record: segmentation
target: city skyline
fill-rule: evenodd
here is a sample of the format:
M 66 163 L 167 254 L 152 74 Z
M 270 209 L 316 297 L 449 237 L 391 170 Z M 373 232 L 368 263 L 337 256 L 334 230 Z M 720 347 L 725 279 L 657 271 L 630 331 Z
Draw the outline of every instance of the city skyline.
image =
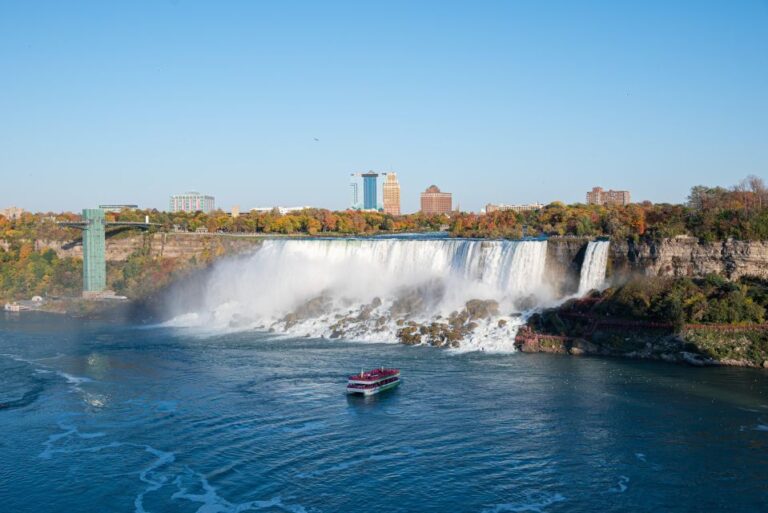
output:
M 89 204 L 130 202 L 162 210 L 172 190 L 205 190 L 218 197 L 221 205 L 310 204 L 332 209 L 346 208 L 349 195 L 336 177 L 355 169 L 396 169 L 403 192 L 402 211 L 418 211 L 418 192 L 433 181 L 460 195 L 462 207 L 478 212 L 486 203 L 579 202 L 592 185 L 632 190 L 634 201 L 683 202 L 693 184 L 729 186 L 750 173 L 768 179 L 768 75 L 767 5 L 761 2 L 730 4 L 653 3 L 612 5 L 559 3 L 555 9 L 535 3 L 328 5 L 297 2 L 291 10 L 283 6 L 241 2 L 214 4 L 164 3 L 150 6 L 112 2 L 75 8 L 49 1 L 43 9 L 22 1 L 0 5 L 0 74 L 12 78 L 0 84 L 1 204 L 14 204 L 32 211 L 76 211 Z

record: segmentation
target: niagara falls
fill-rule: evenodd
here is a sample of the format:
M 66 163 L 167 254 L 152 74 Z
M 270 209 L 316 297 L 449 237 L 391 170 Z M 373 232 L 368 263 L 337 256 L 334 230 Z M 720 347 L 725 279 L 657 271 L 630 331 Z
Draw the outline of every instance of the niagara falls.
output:
M 404 327 L 428 326 L 446 333 L 442 340 L 432 340 L 432 344 L 467 350 L 514 351 L 513 343 L 516 331 L 530 313 L 561 301 L 557 285 L 546 274 L 547 240 L 470 240 L 418 236 L 402 238 L 287 240 L 267 240 L 251 254 L 216 264 L 206 282 L 207 298 L 193 311 L 179 313 L 168 325 L 215 331 L 260 330 L 301 336 L 385 342 L 401 339 Z M 589 242 L 584 259 L 578 293 L 582 295 L 604 284 L 608 241 Z
M 768 513 L 768 0 L 733 2 L 543 2 L 520 0 L 384 2 L 211 0 L 109 1 L 1 0 L 0 13 L 0 513 Z

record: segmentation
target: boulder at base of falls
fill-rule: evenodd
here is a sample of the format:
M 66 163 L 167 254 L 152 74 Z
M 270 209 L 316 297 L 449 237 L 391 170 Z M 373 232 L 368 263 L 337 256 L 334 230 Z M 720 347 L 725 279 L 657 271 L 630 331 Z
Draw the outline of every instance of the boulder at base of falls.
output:
M 460 347 L 460 342 L 464 337 L 469 336 L 478 325 L 474 322 L 469 322 L 465 324 L 460 322 L 461 315 L 454 315 L 449 323 L 433 321 L 428 324 L 419 324 L 409 320 L 406 326 L 397 331 L 397 336 L 401 344 L 414 345 L 422 343 L 428 344 L 434 347 L 445 348 L 456 348 Z M 465 311 L 464 319 L 469 318 Z
M 465 306 L 471 320 L 472 319 L 483 319 L 498 315 L 499 313 L 499 306 L 497 301 L 493 300 L 486 300 L 474 299 L 467 302 Z
M 319 317 L 330 312 L 332 305 L 332 300 L 326 296 L 318 296 L 307 301 L 298 307 L 295 311 L 288 314 L 283 319 L 286 324 L 286 328 L 288 328 L 300 321 Z
M 418 327 L 414 326 L 407 326 L 397 331 L 397 336 L 400 342 L 401 343 L 407 345 L 417 345 L 421 343 L 421 334 Z

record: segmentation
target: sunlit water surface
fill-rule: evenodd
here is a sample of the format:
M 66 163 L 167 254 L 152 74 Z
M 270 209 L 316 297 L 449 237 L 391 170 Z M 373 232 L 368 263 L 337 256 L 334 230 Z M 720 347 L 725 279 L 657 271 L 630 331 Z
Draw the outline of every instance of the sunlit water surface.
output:
M 465 353 L 458 354 L 427 348 L 308 339 L 277 339 L 251 332 L 202 338 L 181 330 L 68 320 L 54 316 L 0 316 L 0 512 L 142 512 L 351 512 L 374 511 L 398 512 L 765 511 L 768 503 L 768 375 L 761 371 L 738 369 L 697 369 L 644 362 L 542 355 Z M 382 364 L 401 368 L 405 380 L 400 388 L 370 401 L 344 396 L 345 374 Z

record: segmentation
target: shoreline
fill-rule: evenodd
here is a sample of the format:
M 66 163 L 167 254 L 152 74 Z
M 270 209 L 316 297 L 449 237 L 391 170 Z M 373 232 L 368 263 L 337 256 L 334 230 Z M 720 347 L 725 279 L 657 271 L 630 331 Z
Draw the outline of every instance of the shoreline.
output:
M 729 332 L 718 329 L 717 325 L 710 326 L 694 325 L 678 333 L 654 328 L 617 331 L 599 331 L 589 337 L 561 335 L 537 332 L 527 324 L 517 332 L 515 347 L 520 353 L 548 353 L 575 356 L 595 356 L 641 360 L 659 361 L 697 367 L 740 367 L 760 369 L 768 369 L 768 355 L 761 351 L 758 343 L 768 335 L 768 329 L 765 325 L 737 326 Z
M 604 357 L 661 362 L 694 367 L 737 367 L 757 369 L 768 369 L 768 359 L 732 358 L 719 358 L 706 352 L 717 347 L 733 350 L 735 345 L 744 345 L 748 342 L 740 335 L 757 332 L 768 333 L 768 326 L 731 326 L 730 337 L 722 337 L 723 332 L 718 332 L 715 326 L 695 325 L 681 334 L 659 331 L 659 326 L 639 327 L 630 331 L 599 332 L 596 337 L 568 336 L 537 332 L 527 323 L 519 329 L 514 340 L 514 351 L 524 354 L 556 354 L 568 356 Z M 147 308 L 146 302 L 139 300 L 96 299 L 86 298 L 58 298 L 33 309 L 24 310 L 20 312 L 4 312 L 6 317 L 36 314 L 62 316 L 74 320 L 111 320 L 145 324 L 159 319 Z M 448 350 L 462 348 L 447 344 L 440 346 L 425 341 L 415 344 L 399 339 L 392 342 L 401 345 L 425 346 Z

